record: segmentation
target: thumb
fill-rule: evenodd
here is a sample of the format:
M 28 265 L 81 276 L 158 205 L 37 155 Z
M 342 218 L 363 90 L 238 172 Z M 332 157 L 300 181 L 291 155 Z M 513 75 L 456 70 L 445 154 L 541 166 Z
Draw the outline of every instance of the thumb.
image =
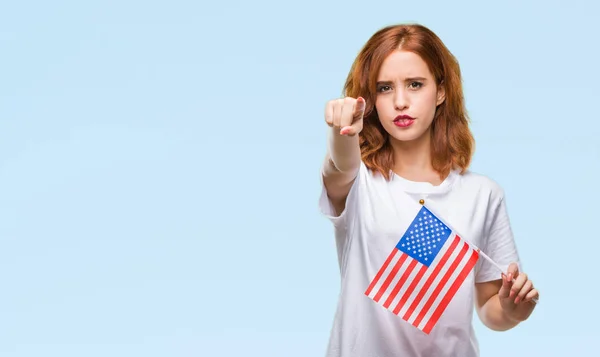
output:
M 341 129 L 340 132 L 341 135 L 350 136 L 354 136 L 358 134 L 362 129 L 362 120 L 356 122 L 350 126 L 347 126 Z

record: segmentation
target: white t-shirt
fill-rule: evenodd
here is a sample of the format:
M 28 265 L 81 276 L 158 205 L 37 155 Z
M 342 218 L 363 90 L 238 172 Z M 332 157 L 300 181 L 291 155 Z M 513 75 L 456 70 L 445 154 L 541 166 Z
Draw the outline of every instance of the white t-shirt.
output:
M 458 171 L 452 171 L 440 186 L 435 186 L 429 183 L 410 181 L 392 173 L 392 179 L 388 182 L 381 175 L 372 173 L 361 161 L 359 173 L 349 193 L 344 211 L 337 217 L 323 183 L 319 204 L 320 211 L 333 222 L 341 280 L 341 288 L 327 352 L 327 357 L 393 357 L 400 356 L 423 357 L 442 357 L 447 356 L 474 357 L 479 356 L 479 347 L 472 325 L 474 306 L 474 283 L 500 279 L 502 274 L 496 267 L 481 257 L 454 296 L 430 333 L 426 334 L 364 294 L 369 285 L 414 218 L 415 207 L 420 208 L 419 199 L 425 200 L 425 206 L 431 208 L 466 240 L 478 247 L 505 270 L 511 262 L 520 263 L 508 217 L 502 188 L 488 177 L 470 172 L 461 175 Z

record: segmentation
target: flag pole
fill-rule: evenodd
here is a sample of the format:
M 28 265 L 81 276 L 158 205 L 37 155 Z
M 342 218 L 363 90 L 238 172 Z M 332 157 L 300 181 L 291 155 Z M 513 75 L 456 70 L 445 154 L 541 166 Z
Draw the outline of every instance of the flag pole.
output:
M 460 235 L 457 230 L 456 230 L 441 218 L 442 216 L 425 204 L 425 199 L 419 199 L 419 204 L 423 206 L 433 214 L 445 225 L 459 236 L 463 237 L 465 236 Z M 474 249 L 483 257 L 487 260 L 498 269 L 501 273 L 505 273 L 503 269 L 494 261 L 488 256 L 478 247 L 466 240 L 463 240 L 468 244 Z M 536 304 L 538 303 L 538 298 L 534 298 L 530 301 Z M 513 283 L 516 281 L 513 277 L 512 281 Z

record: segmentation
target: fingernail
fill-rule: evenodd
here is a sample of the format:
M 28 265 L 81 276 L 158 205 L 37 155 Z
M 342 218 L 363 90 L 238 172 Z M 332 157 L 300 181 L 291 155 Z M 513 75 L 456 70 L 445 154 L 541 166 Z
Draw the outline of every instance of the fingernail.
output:
M 518 295 L 514 302 L 516 304 L 518 304 L 520 300 L 520 298 Z
M 511 290 L 509 294 L 509 296 L 511 299 L 514 295 L 515 294 L 513 290 Z
M 508 280 L 511 281 L 512 281 L 512 273 L 509 273 L 508 276 Z

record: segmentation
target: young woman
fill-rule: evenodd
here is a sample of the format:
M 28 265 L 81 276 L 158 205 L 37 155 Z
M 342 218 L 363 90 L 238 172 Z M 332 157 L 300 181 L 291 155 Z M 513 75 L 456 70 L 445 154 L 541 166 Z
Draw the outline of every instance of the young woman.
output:
M 328 101 L 324 117 L 329 127 L 328 150 L 322 171 L 322 191 L 319 203 L 321 211 L 333 222 L 341 276 L 341 289 L 327 354 L 333 357 L 452 356 L 469 357 L 480 355 L 472 325 L 473 307 L 484 324 L 491 329 L 500 331 L 510 329 L 528 318 L 534 309 L 538 293 L 528 276 L 518 269 L 519 258 L 512 233 L 502 188 L 490 178 L 468 171 L 474 145 L 464 104 L 459 64 L 435 33 L 420 25 L 399 25 L 382 28 L 370 38 L 354 62 L 345 85 L 345 98 Z M 494 263 L 480 257 L 453 294 L 432 328 L 426 332 L 416 324 L 413 309 L 419 304 L 418 297 L 407 294 L 408 285 L 397 282 L 415 280 L 416 263 L 396 262 L 396 274 L 389 280 L 387 307 L 375 301 L 367 290 L 380 271 L 392 269 L 390 253 L 410 226 L 421 207 L 429 207 L 441 221 L 461 234 L 461 238 L 484 252 Z M 421 293 L 429 296 L 439 280 L 432 279 L 430 291 Z M 447 263 L 440 268 L 439 277 L 451 269 Z

